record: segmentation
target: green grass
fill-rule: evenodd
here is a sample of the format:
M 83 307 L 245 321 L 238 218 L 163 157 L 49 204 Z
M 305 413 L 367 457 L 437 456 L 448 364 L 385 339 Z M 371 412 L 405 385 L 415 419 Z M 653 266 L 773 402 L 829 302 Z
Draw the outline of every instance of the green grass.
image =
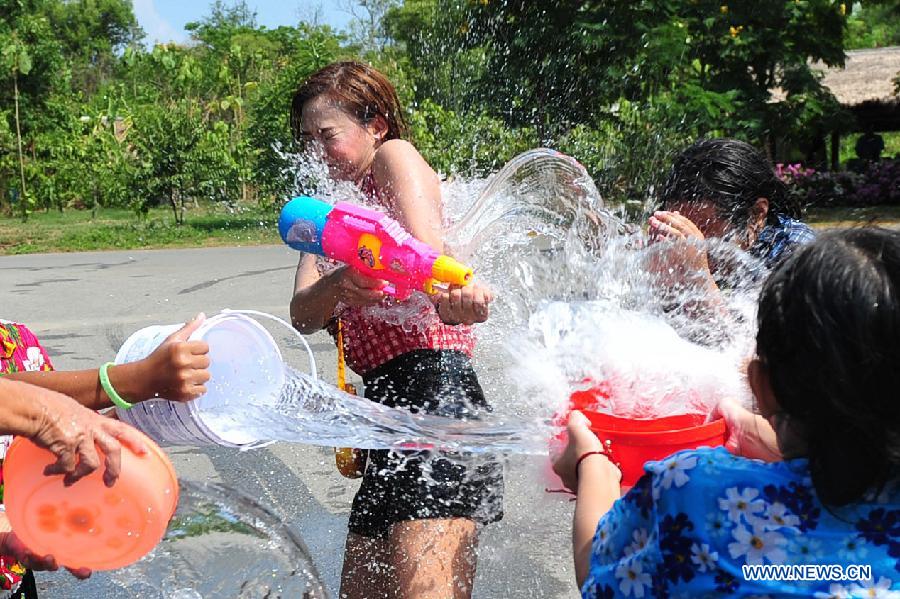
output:
M 195 247 L 218 245 L 256 245 L 281 243 L 277 231 L 277 214 L 271 210 L 264 210 L 255 206 L 243 207 L 232 213 L 219 206 L 210 206 L 186 211 L 184 224 L 176 225 L 171 210 L 159 208 L 151 210 L 146 217 L 140 218 L 131 211 L 120 209 L 104 209 L 92 220 L 90 211 L 70 210 L 63 212 L 34 212 L 24 224 L 19 218 L 0 217 L 0 254 L 12 254 L 146 248 Z

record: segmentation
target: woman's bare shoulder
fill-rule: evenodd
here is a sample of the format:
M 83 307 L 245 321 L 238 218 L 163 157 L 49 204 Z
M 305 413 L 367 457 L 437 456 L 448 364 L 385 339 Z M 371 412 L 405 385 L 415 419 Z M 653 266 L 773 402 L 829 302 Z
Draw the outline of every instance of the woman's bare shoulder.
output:
M 379 147 L 374 156 L 373 166 L 376 176 L 380 173 L 385 174 L 402 169 L 406 171 L 412 168 L 431 168 L 415 147 L 410 142 L 400 139 L 393 139 L 385 142 Z

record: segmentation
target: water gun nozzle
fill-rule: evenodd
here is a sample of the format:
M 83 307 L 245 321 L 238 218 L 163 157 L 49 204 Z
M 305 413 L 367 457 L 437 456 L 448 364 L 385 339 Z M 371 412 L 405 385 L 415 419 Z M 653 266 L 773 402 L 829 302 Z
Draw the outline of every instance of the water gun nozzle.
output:
M 446 255 L 441 255 L 435 259 L 432 269 L 432 277 L 436 280 L 444 283 L 462 286 L 468 285 L 472 282 L 473 274 L 473 270 L 469 267 Z

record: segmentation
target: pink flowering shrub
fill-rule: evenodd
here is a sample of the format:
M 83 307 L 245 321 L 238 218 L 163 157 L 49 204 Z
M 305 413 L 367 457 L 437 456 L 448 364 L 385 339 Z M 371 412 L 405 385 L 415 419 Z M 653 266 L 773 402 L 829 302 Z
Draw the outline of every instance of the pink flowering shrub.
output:
M 804 168 L 801 163 L 789 164 L 777 163 L 775 167 L 776 175 L 783 181 L 788 184 L 792 182 L 812 175 L 816 172 L 815 169 L 809 168 Z
M 795 175 L 788 169 L 783 168 L 779 175 L 787 185 L 790 193 L 796 196 L 802 205 L 811 206 L 838 206 L 855 207 L 881 205 L 900 205 L 900 160 L 885 160 L 869 164 L 861 174 L 850 171 L 823 172 Z

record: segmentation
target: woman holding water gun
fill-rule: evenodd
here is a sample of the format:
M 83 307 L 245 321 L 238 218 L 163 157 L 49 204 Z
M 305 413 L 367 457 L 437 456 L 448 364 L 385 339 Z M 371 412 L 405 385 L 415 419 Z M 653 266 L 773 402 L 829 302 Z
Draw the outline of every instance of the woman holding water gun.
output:
M 478 527 L 502 518 L 502 465 L 495 461 L 427 452 L 370 451 L 362 483 L 352 505 L 341 583 L 341 597 L 470 597 L 474 578 Z M 490 410 L 471 364 L 475 341 L 471 325 L 488 319 L 491 293 L 477 283 L 438 290 L 416 317 L 401 324 L 384 318 L 392 302 L 384 282 L 345 265 L 324 273 L 315 255 L 304 253 L 297 270 L 291 314 L 294 327 L 306 334 L 326 327 L 341 343 L 349 366 L 364 378 L 367 399 L 390 406 L 461 418 Z M 290 114 L 293 134 L 322 153 L 333 178 L 357 183 L 368 200 L 379 206 L 415 238 L 439 252 L 443 249 L 442 206 L 439 178 L 415 148 L 403 139 L 405 125 L 396 92 L 385 76 L 365 64 L 342 61 L 328 66 L 311 76 L 295 93 Z

